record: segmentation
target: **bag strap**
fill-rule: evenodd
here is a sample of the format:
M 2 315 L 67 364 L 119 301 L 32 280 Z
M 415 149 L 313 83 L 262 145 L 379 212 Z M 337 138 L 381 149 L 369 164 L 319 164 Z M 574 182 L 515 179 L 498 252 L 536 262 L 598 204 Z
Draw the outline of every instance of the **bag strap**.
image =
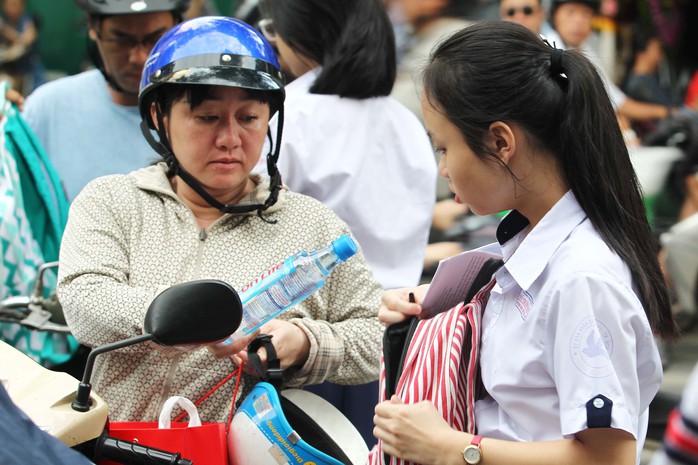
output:
M 197 408 L 202 403 L 222 386 L 226 384 L 231 378 L 235 377 L 236 379 L 235 385 L 232 398 L 231 407 L 226 424 L 226 434 L 229 429 L 235 410 L 235 403 L 242 375 L 243 363 L 241 362 L 237 369 L 232 372 L 228 375 L 220 382 L 194 403 Z M 175 422 L 181 421 L 188 412 L 184 411 L 174 419 Z
M 264 334 L 260 334 L 249 344 L 247 349 L 248 353 L 248 360 L 261 379 L 270 383 L 279 391 L 283 380 L 283 371 L 280 367 L 280 360 L 274 347 L 272 341 L 272 335 Z M 267 357 L 266 366 L 266 371 L 262 365 L 261 359 L 257 352 L 261 347 L 265 348 Z

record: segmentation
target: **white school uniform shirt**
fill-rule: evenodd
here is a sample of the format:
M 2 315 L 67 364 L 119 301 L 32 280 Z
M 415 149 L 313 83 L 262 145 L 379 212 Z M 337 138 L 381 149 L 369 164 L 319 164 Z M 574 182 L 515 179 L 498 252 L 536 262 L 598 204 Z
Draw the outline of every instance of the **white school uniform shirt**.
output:
M 283 181 L 290 189 L 321 201 L 347 223 L 362 249 L 375 278 L 385 289 L 418 285 L 421 274 L 436 196 L 437 164 L 425 129 L 417 117 L 391 96 L 359 100 L 332 95 L 312 94 L 309 90 L 323 68 L 317 67 L 287 85 L 282 143 L 278 165 Z M 269 126 L 276 142 L 277 114 L 270 122 Z M 266 157 L 262 157 L 255 171 L 266 172 Z
M 585 214 L 572 193 L 568 191 L 527 236 L 524 230 L 529 222 L 515 210 L 503 219 L 497 232 L 505 265 L 496 274 L 496 283 L 483 315 L 481 361 L 482 380 L 489 396 L 475 403 L 475 415 L 478 434 L 487 437 L 518 441 L 541 441 L 568 438 L 592 425 L 622 429 L 637 438 L 638 464 L 647 429 L 649 403 L 660 388 L 662 377 L 661 360 L 644 310 L 634 290 L 630 272 L 625 264 L 604 242 Z

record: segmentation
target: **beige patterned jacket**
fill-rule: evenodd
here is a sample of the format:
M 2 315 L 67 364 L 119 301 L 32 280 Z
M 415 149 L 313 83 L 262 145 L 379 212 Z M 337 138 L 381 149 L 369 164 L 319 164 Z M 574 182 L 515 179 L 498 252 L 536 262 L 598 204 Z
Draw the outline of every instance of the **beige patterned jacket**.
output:
M 142 334 L 144 314 L 152 299 L 166 287 L 181 282 L 204 278 L 222 279 L 238 289 L 272 266 L 300 250 L 312 250 L 325 246 L 350 229 L 334 213 L 312 198 L 283 190 L 276 205 L 266 212 L 273 225 L 255 215 L 225 215 L 202 232 L 192 212 L 174 193 L 166 176 L 163 163 L 128 174 L 102 177 L 89 184 L 73 202 L 61 247 L 58 293 L 71 329 L 78 340 L 89 346 L 96 346 Z M 361 384 L 377 379 L 379 373 L 380 347 L 383 329 L 376 317 L 382 290 L 373 278 L 361 252 L 333 271 L 323 288 L 305 301 L 280 316 L 293 322 L 303 329 L 311 342 L 310 357 L 289 382 L 290 387 L 318 383 L 327 380 L 342 384 Z M 216 360 L 205 348 L 187 352 L 164 350 L 149 342 L 98 356 L 92 379 L 93 390 L 108 402 L 112 421 L 156 421 L 164 401 L 171 395 L 182 395 L 195 401 L 236 368 L 230 359 Z M 230 410 L 234 382 L 229 382 L 203 403 L 199 410 L 203 421 L 223 421 Z M 268 193 L 268 183 L 255 178 L 259 186 L 250 196 L 264 202 Z M 256 380 L 245 375 L 238 400 L 252 388 Z M 200 318 L 207 318 L 202 308 Z

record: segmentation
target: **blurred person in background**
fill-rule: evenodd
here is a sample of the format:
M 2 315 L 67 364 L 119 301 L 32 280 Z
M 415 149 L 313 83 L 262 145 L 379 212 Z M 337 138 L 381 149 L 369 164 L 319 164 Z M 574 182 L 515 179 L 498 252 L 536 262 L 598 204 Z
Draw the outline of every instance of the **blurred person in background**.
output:
M 588 41 L 593 31 L 593 16 L 598 13 L 600 6 L 600 0 L 553 0 L 551 6 L 550 23 L 561 40 L 556 46 L 566 49 L 577 49 L 583 52 L 595 65 L 605 83 L 615 109 L 622 118 L 632 122 L 641 121 L 662 120 L 672 115 L 672 108 L 668 106 L 637 101 L 627 95 L 612 81 L 603 68 L 597 53 L 589 46 Z M 547 36 L 544 30 L 543 34 Z
M 21 93 L 26 95 L 44 82 L 44 69 L 37 46 L 38 30 L 35 20 L 26 10 L 25 0 L 2 0 L 2 15 L 0 19 L 0 74 L 5 75 L 13 87 Z
M 99 176 L 110 174 L 124 174 L 150 164 L 158 157 L 142 136 L 140 126 L 141 119 L 137 107 L 140 78 L 147 55 L 159 38 L 168 30 L 182 20 L 182 16 L 189 6 L 189 0 L 150 0 L 144 9 L 134 14 L 129 3 L 119 0 L 76 0 L 77 5 L 86 12 L 88 25 L 88 51 L 96 68 L 47 83 L 28 96 L 25 103 L 23 115 L 37 136 L 59 174 L 68 196 L 72 200 L 88 182 Z

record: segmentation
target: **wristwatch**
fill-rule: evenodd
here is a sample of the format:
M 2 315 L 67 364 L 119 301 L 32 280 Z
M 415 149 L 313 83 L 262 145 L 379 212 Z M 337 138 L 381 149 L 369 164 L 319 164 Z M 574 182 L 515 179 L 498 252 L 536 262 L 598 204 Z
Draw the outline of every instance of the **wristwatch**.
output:
M 483 438 L 479 435 L 475 435 L 468 446 L 463 450 L 463 457 L 466 463 L 470 465 L 475 465 L 479 463 L 482 459 L 482 449 L 481 451 L 480 443 Z

